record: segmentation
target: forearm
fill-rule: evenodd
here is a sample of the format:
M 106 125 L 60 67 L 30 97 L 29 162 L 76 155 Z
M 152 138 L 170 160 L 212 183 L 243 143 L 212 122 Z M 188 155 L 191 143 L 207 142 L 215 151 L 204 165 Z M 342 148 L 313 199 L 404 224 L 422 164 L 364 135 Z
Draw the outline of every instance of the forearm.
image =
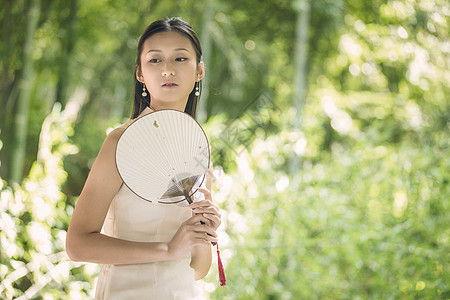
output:
M 193 248 L 191 254 L 191 266 L 195 271 L 195 280 L 198 280 L 204 278 L 208 273 L 211 266 L 212 256 L 211 249 L 211 245 L 200 245 Z
M 86 235 L 76 236 L 68 236 L 66 243 L 66 250 L 70 258 L 75 261 L 89 262 L 103 264 L 131 264 L 144 263 L 168 260 L 172 259 L 169 253 L 167 243 L 159 242 L 133 242 L 115 238 L 99 233 L 91 233 Z

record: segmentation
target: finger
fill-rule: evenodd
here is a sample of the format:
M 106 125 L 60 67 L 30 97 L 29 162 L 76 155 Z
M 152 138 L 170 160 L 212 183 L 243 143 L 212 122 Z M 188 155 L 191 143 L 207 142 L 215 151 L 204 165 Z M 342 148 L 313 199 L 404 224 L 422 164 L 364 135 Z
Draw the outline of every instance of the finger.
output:
M 185 221 L 184 224 L 189 225 L 193 225 L 200 224 L 200 222 L 205 222 L 205 223 L 209 221 L 206 217 L 201 214 L 197 214 L 193 216 Z
M 216 230 L 211 227 L 205 224 L 202 224 L 194 226 L 193 231 L 197 233 L 200 233 L 209 235 L 214 237 L 218 237 L 217 236 Z
M 212 194 L 210 190 L 203 188 L 198 188 L 198 191 L 202 192 L 205 196 L 205 198 L 211 200 L 212 198 Z
M 202 232 L 194 232 L 192 236 L 193 237 L 197 239 L 203 239 L 209 241 L 217 241 L 218 237 L 211 234 L 209 234 Z
M 197 234 L 196 233 L 194 240 L 195 238 L 195 241 L 206 244 L 208 244 L 208 245 L 213 242 L 218 242 L 218 238 L 213 237 L 205 234 L 199 234 L 201 233 Z
M 203 224 L 204 224 L 210 227 L 214 228 L 214 224 L 210 221 L 212 220 L 208 220 L 205 222 L 200 223 Z
M 218 214 L 214 213 L 210 213 L 206 212 L 205 213 L 201 213 L 203 216 L 204 217 L 208 219 L 208 220 L 213 222 L 216 223 L 221 223 L 221 218 Z
M 191 208 L 206 207 L 217 207 L 211 200 L 207 199 L 205 200 L 203 200 L 197 201 L 189 205 Z
M 209 219 L 210 226 L 217 229 L 220 225 L 221 224 L 221 220 L 217 215 L 211 214 L 204 214 L 202 215 L 208 219 Z
M 193 212 L 196 214 L 213 214 L 219 217 L 220 219 L 221 215 L 221 214 L 217 207 L 211 206 L 209 207 L 201 207 L 193 208 Z
M 214 230 L 221 224 L 214 224 L 211 220 L 206 217 L 202 215 L 199 217 L 196 216 L 196 218 L 192 217 L 183 223 L 187 226 L 188 230 L 199 232 L 201 231 L 206 233 L 207 231 L 208 230 L 204 228 L 211 228 Z M 205 227 L 200 227 L 202 226 L 207 226 Z
M 209 189 L 200 187 L 199 186 L 198 191 L 204 192 L 202 193 L 206 194 L 211 195 L 211 191 Z

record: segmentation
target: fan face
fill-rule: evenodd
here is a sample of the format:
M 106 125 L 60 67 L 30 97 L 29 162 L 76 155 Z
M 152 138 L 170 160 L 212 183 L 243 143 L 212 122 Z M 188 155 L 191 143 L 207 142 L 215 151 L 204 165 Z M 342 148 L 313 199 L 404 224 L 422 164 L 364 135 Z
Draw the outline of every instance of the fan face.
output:
M 141 117 L 125 129 L 117 144 L 116 153 L 116 163 L 118 171 L 124 182 L 135 194 L 148 201 L 165 204 L 185 202 L 186 194 L 192 195 L 204 181 L 209 168 L 210 154 L 207 138 L 202 128 L 191 116 L 186 113 L 175 110 L 158 110 Z

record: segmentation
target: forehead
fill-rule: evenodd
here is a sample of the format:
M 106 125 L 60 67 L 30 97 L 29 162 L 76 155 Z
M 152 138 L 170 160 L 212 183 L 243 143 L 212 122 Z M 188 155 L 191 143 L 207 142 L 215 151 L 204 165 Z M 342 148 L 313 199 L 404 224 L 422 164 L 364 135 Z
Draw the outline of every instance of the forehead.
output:
M 190 39 L 186 36 L 176 31 L 167 31 L 165 32 L 159 32 L 153 35 L 146 39 L 143 45 L 143 54 L 145 54 L 149 51 L 153 50 L 168 51 L 180 48 L 184 48 L 193 53 L 194 55 L 195 51 Z

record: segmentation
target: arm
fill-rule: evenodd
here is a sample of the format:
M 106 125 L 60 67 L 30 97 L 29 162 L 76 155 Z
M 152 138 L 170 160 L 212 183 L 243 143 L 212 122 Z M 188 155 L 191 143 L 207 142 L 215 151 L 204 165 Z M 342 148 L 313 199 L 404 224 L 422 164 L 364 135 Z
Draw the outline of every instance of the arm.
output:
M 95 161 L 76 205 L 68 230 L 66 240 L 66 250 L 71 260 L 107 264 L 120 264 L 146 262 L 169 259 L 168 254 L 166 243 L 140 243 L 127 241 L 118 239 L 101 234 L 100 232 L 112 199 L 121 187 L 122 181 L 115 166 L 115 150 L 119 137 L 124 129 L 116 129 L 108 135 Z
M 172 241 L 168 243 L 150 242 L 133 242 L 115 238 L 100 233 L 103 224 L 112 199 L 121 187 L 122 181 L 115 166 L 115 150 L 119 137 L 124 129 L 116 129 L 108 135 L 91 170 L 77 203 L 68 230 L 66 240 L 66 250 L 71 260 L 104 264 L 125 264 L 142 263 L 176 259 L 183 253 L 188 252 L 195 245 L 206 241 L 203 237 L 205 230 L 197 226 L 203 218 L 199 216 L 189 219 L 179 228 L 183 234 L 182 246 Z M 173 251 L 173 245 L 177 246 L 177 251 Z M 215 233 L 209 230 L 208 232 Z
M 199 191 L 204 192 L 206 200 L 197 202 L 196 202 L 190 206 L 194 209 L 195 207 L 195 213 L 202 215 L 209 220 L 205 223 L 211 228 L 215 231 L 219 227 L 220 223 L 220 213 L 218 208 L 212 202 L 211 190 L 212 182 L 212 175 L 213 169 L 211 164 L 206 180 L 206 189 L 199 189 Z M 204 245 L 199 245 L 192 248 L 191 255 L 191 266 L 195 271 L 195 279 L 198 280 L 203 278 L 207 275 L 210 268 L 212 259 L 211 248 L 211 243 Z

